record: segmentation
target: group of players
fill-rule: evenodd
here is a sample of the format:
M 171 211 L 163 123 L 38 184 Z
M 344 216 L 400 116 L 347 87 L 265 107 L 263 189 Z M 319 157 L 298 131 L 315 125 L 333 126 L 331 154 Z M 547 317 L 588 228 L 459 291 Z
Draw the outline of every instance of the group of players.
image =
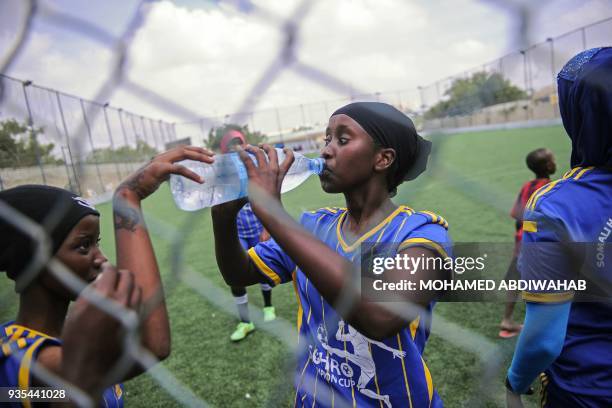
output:
M 216 258 L 221 274 L 236 296 L 242 322 L 232 340 L 241 340 L 254 328 L 244 310 L 246 285 L 263 284 L 266 307 L 271 308 L 266 288 L 293 281 L 298 299 L 298 329 L 304 352 L 297 357 L 295 406 L 333 406 L 342 402 L 355 406 L 385 406 L 442 407 L 423 354 L 430 330 L 431 315 L 439 293 L 406 292 L 401 300 L 412 306 L 401 313 L 362 297 L 355 286 L 354 272 L 361 244 L 369 243 L 372 250 L 394 244 L 395 252 L 413 257 L 453 256 L 447 221 L 436 214 L 395 205 L 391 200 L 401 182 L 414 179 L 425 170 L 431 144 L 419 136 L 411 120 L 388 104 L 360 101 L 343 107 L 331 114 L 321 155 L 326 165 L 320 179 L 323 191 L 345 195 L 346 208 L 326 208 L 304 213 L 298 223 L 284 210 L 280 196 L 281 183 L 294 158 L 289 149 L 282 164 L 271 146 L 245 146 L 240 137 L 227 137 L 225 149 L 233 142 L 249 174 L 249 208 L 242 199 L 212 207 Z M 169 323 L 159 271 L 140 205 L 171 174 L 179 174 L 198 182 L 206 181 L 175 162 L 185 159 L 214 162 L 213 152 L 197 147 L 179 147 L 159 155 L 128 178 L 116 190 L 113 201 L 117 267 L 110 265 L 98 247 L 100 213 L 83 199 L 62 189 L 42 186 L 24 186 L 0 192 L 0 209 L 2 216 L 0 269 L 15 281 L 20 300 L 17 318 L 0 326 L 0 386 L 25 388 L 47 384 L 50 371 L 106 406 L 123 406 L 123 382 L 150 368 L 146 359 L 121 368 L 114 364 L 124 359 L 127 317 L 138 317 L 137 346 L 163 361 L 171 350 Z M 559 103 L 564 126 L 572 142 L 571 170 L 560 180 L 532 182 L 519 198 L 518 212 L 523 242 L 515 263 L 522 279 L 573 279 L 580 269 L 604 282 L 612 280 L 610 250 L 605 246 L 577 254 L 566 246 L 573 242 L 611 242 L 612 216 L 612 48 L 597 48 L 577 54 L 558 75 Z M 555 293 L 524 293 L 526 316 L 522 329 L 511 321 L 508 309 L 499 335 L 521 333 L 506 381 L 509 406 L 521 406 L 520 394 L 528 393 L 533 380 L 542 373 L 543 406 L 612 407 L 612 305 L 606 292 L 599 301 L 579 302 L 572 292 Z M 389 279 L 447 279 L 447 271 L 419 271 L 407 277 L 404 270 L 385 271 Z M 109 299 L 129 311 L 121 323 L 89 300 L 93 297 Z M 537 151 L 527 162 L 547 163 L 548 151 Z M 76 288 L 63 266 L 80 278 Z M 256 216 L 262 226 L 252 228 L 250 216 Z M 538 180 L 554 172 L 545 166 Z M 274 309 L 268 309 L 268 320 L 273 319 Z M 257 167 L 250 158 L 249 153 L 257 158 Z M 76 301 L 68 314 L 69 302 Z

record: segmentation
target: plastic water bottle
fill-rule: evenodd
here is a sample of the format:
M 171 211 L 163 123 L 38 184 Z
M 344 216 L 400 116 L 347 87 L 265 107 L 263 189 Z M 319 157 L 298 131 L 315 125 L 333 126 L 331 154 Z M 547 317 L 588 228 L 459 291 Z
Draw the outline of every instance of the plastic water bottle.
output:
M 180 209 L 188 211 L 194 211 L 247 196 L 248 177 L 246 168 L 237 153 L 215 155 L 215 162 L 211 164 L 190 160 L 185 160 L 177 163 L 186 167 L 205 179 L 204 184 L 200 184 L 182 176 L 174 175 L 170 177 L 171 191 L 175 202 Z M 301 184 L 312 174 L 320 174 L 324 167 L 324 160 L 320 158 L 310 159 L 298 153 L 294 153 L 295 160 L 284 178 L 281 190 L 282 194 L 289 191 Z M 278 160 L 280 164 L 285 158 L 284 151 L 277 149 Z M 255 156 L 250 157 L 256 162 Z

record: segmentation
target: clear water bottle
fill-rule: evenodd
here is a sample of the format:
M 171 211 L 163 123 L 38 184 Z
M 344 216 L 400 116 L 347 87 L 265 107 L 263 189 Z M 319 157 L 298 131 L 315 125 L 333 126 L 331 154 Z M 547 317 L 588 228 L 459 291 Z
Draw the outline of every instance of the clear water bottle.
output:
M 188 168 L 205 179 L 204 185 L 178 175 L 171 175 L 170 180 L 171 191 L 175 202 L 180 209 L 188 211 L 194 211 L 247 196 L 248 177 L 246 168 L 237 153 L 215 155 L 215 162 L 211 164 L 190 160 L 185 160 L 178 163 Z M 320 174 L 324 167 L 324 160 L 320 158 L 310 159 L 298 153 L 294 153 L 295 160 L 284 178 L 281 190 L 282 194 L 289 191 L 301 184 L 312 174 Z M 285 158 L 284 151 L 277 149 L 278 160 L 280 164 Z M 251 155 L 252 159 L 256 162 L 255 157 Z

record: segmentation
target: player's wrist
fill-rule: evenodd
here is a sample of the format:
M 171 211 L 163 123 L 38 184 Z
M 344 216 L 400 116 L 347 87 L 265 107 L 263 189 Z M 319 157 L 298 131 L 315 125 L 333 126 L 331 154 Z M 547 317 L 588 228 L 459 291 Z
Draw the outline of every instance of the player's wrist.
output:
M 99 381 L 80 367 L 86 367 L 86 363 L 80 362 L 76 363 L 72 362 L 63 363 L 60 372 L 60 376 L 66 381 L 80 390 L 91 396 L 97 393 L 99 386 Z

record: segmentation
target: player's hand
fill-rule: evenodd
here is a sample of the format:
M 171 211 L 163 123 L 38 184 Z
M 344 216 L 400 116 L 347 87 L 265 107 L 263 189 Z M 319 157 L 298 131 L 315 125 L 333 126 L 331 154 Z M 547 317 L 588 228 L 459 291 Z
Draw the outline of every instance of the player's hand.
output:
M 293 151 L 287 148 L 283 150 L 286 156 L 283 162 L 279 164 L 276 149 L 264 143 L 260 148 L 250 145 L 243 149 L 237 145 L 237 150 L 247 170 L 249 178 L 249 188 L 255 187 L 270 197 L 280 200 L 281 190 L 283 180 L 294 159 Z M 258 165 L 255 164 L 247 152 L 251 153 L 256 157 Z
M 123 350 L 125 329 L 118 319 L 108 314 L 87 299 L 83 294 L 92 292 L 121 306 L 126 310 L 131 310 L 138 313 L 141 303 L 141 290 L 135 283 L 133 274 L 129 271 L 117 269 L 108 263 L 103 266 L 103 271 L 95 282 L 88 286 L 76 301 L 68 316 L 62 332 L 62 353 L 61 374 L 66 380 L 96 398 L 100 395 L 103 389 L 122 379 L 121 378 L 111 379 L 106 378 L 122 354 Z
M 247 202 L 248 204 L 248 197 L 244 197 L 234 200 L 216 205 L 211 208 L 211 214 L 218 216 L 226 217 L 230 219 L 234 219 L 238 213 Z
M 393 350 L 393 358 L 404 358 L 406 356 L 406 352 L 397 350 Z
M 506 394 L 507 408 L 522 408 L 524 407 L 521 399 L 521 395 L 519 394 L 513 393 L 512 391 L 508 390 L 507 390 Z
M 175 163 L 187 159 L 210 163 L 214 162 L 214 153 L 210 150 L 199 147 L 191 146 L 180 146 L 172 149 L 158 155 L 145 165 L 129 176 L 123 181 L 117 189 L 117 194 L 138 200 L 143 200 L 157 190 L 161 183 L 167 180 L 171 174 L 177 174 L 199 183 L 206 182 L 200 176 L 183 166 Z

